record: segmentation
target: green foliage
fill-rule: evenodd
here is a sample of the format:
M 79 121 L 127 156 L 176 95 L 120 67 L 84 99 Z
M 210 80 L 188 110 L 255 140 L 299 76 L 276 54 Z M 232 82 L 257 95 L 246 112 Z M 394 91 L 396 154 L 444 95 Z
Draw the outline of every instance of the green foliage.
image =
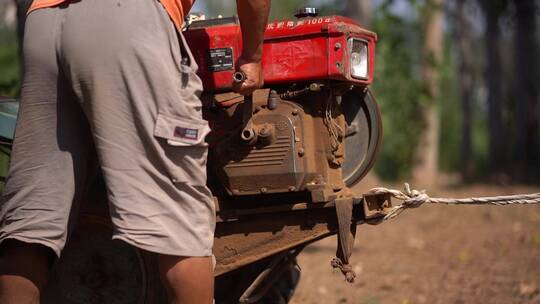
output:
M 18 48 L 16 35 L 14 30 L 9 30 L 4 28 L 0 28 L 0 42 L 1 40 L 0 49 L 0 95 L 14 97 L 18 94 L 19 88 L 19 77 L 20 73 L 19 66 Z
M 0 27 L 0 96 L 5 96 L 16 97 L 19 92 L 20 76 L 18 50 L 18 43 L 15 31 Z M 9 161 L 9 155 L 10 151 L 4 147 L 0 147 L 0 177 L 6 177 Z M 0 194 L 4 187 L 3 182 L 0 182 Z
M 3 146 L 0 146 L 0 176 L 4 180 L 8 172 L 9 163 L 11 150 Z M 0 193 L 2 193 L 4 189 L 4 184 L 3 180 L 2 181 L 0 181 Z
M 420 56 L 420 25 L 416 19 L 409 20 L 392 13 L 390 7 L 392 1 L 386 1 L 379 8 L 374 21 L 374 30 L 378 33 L 379 41 L 377 46 L 375 79 L 373 88 L 383 115 L 384 136 L 383 145 L 375 169 L 382 178 L 393 180 L 407 177 L 411 170 L 414 160 L 415 153 L 423 128 L 421 109 L 423 97 L 421 82 L 418 71 Z

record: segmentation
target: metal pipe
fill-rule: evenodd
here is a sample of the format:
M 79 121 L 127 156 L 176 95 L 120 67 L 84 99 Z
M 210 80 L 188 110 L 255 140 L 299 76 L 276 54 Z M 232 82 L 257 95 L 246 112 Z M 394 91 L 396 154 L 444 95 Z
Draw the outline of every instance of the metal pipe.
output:
M 247 78 L 246 74 L 244 72 L 238 71 L 233 74 L 233 81 L 236 83 L 240 83 L 244 82 Z

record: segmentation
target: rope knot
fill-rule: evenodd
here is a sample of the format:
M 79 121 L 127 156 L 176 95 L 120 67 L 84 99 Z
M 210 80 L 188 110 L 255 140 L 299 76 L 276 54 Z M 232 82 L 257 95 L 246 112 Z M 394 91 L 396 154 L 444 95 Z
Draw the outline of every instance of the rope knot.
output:
M 406 207 L 407 208 L 416 208 L 423 204 L 424 203 L 429 202 L 430 197 L 426 194 L 426 190 L 420 190 L 411 189 L 409 184 L 405 182 L 404 186 L 404 190 L 402 193 L 408 198 L 406 199 L 405 199 L 403 203 Z
M 345 277 L 347 282 L 351 283 L 354 282 L 356 275 L 353 270 L 350 264 L 344 264 L 340 258 L 334 257 L 331 261 L 331 266 L 335 269 L 339 269 Z

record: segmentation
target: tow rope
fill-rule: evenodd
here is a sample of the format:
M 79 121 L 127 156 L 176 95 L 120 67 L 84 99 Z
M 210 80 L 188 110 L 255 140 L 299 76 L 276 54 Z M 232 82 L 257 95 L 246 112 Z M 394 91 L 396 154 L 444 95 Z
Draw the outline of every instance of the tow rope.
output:
M 405 183 L 403 191 L 379 187 L 369 190 L 366 194 L 385 194 L 402 201 L 402 204 L 391 207 L 387 210 L 385 210 L 386 214 L 384 217 L 369 219 L 366 223 L 376 225 L 396 217 L 401 214 L 404 210 L 411 208 L 416 208 L 426 203 L 454 205 L 499 205 L 497 206 L 520 204 L 520 205 L 533 204 L 540 204 L 540 193 L 499 196 L 485 197 L 459 198 L 433 198 L 428 195 L 425 190 L 417 190 L 411 189 L 408 183 Z

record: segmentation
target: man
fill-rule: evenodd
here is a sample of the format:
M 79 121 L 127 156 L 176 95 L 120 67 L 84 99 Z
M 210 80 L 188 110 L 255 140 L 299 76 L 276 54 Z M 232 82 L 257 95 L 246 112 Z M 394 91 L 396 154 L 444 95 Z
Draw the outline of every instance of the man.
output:
M 192 0 L 35 0 L 28 15 L 23 52 L 25 76 L 23 82 L 20 109 L 7 183 L 0 207 L 0 303 L 37 303 L 54 257 L 60 255 L 67 239 L 70 214 L 75 213 L 84 188 L 92 154 L 96 151 L 106 183 L 114 232 L 113 237 L 145 250 L 158 253 L 160 272 L 172 303 L 212 303 L 213 279 L 211 253 L 215 219 L 215 212 L 210 192 L 206 185 L 206 161 L 207 147 L 203 139 L 209 130 L 207 122 L 202 119 L 200 99 L 201 82 L 195 73 L 197 67 L 179 30 L 185 14 L 191 8 Z M 263 35 L 268 16 L 270 0 L 237 0 L 244 47 L 236 68 L 248 77 L 242 84 L 234 84 L 235 91 L 245 95 L 262 86 L 261 60 Z

